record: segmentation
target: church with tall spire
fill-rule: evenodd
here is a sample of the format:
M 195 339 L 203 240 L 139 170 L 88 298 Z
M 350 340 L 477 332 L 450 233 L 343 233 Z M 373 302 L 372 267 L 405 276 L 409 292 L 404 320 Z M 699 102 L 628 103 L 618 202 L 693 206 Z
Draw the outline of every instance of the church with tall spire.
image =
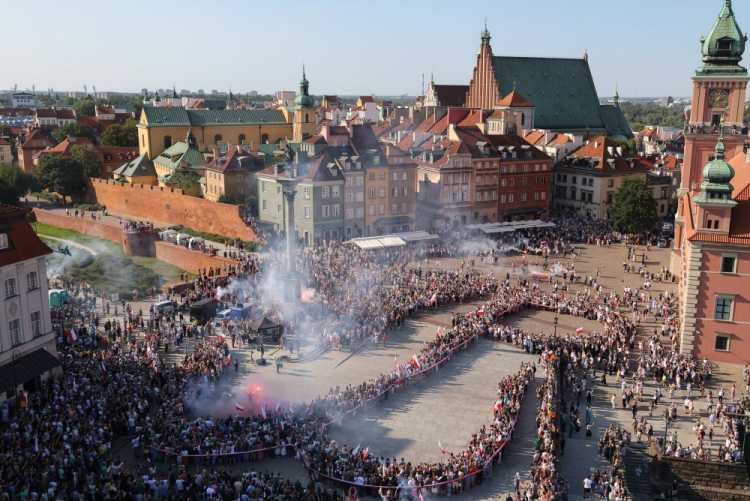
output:
M 672 342 L 678 343 L 680 352 L 701 359 L 739 364 L 750 364 L 750 296 L 742 285 L 746 275 L 750 274 L 750 165 L 747 153 L 748 138 L 744 115 L 747 84 L 750 78 L 741 63 L 748 37 L 740 30 L 730 0 L 723 0 L 720 12 L 708 34 L 699 40 L 703 64 L 692 76 L 693 94 L 689 120 L 685 123 L 685 154 L 680 186 L 670 269 L 677 280 L 680 303 L 680 333 Z
M 303 63 L 302 72 L 302 78 L 300 82 L 300 93 L 295 99 L 293 125 L 293 141 L 298 142 L 303 141 L 314 134 L 317 126 L 315 103 L 313 97 L 309 95 L 309 82 L 306 77 L 305 67 Z

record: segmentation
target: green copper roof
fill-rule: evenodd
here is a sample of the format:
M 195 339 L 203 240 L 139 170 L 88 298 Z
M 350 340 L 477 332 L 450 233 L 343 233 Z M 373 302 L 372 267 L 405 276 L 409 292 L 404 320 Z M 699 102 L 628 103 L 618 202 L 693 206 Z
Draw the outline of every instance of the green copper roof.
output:
M 738 65 L 743 55 L 747 38 L 742 32 L 738 25 L 732 9 L 731 0 L 724 0 L 724 4 L 717 20 L 707 36 L 701 39 L 703 61 L 705 65 L 696 72 L 698 75 L 719 73 L 746 74 L 746 69 Z
M 535 105 L 534 127 L 541 129 L 564 130 L 605 129 L 605 125 L 600 113 L 599 100 L 587 60 L 581 59 L 567 59 L 531 57 L 495 56 L 492 60 L 496 78 L 499 83 L 501 96 L 505 96 L 515 89 L 529 101 Z
M 309 94 L 309 81 L 306 79 L 304 65 L 303 66 L 303 74 L 302 78 L 300 82 L 300 93 L 295 99 L 295 103 L 294 110 L 306 109 L 310 109 L 314 108 L 314 100 Z
M 186 142 L 176 142 L 166 150 L 154 158 L 153 162 L 166 167 L 172 170 L 201 169 L 205 168 L 206 160 L 204 155 L 195 148 L 190 148 Z
M 170 107 L 149 107 L 144 109 L 149 127 L 199 126 L 281 124 L 287 123 L 283 112 L 278 110 L 214 110 L 206 109 L 188 110 L 184 108 Z
M 607 131 L 607 135 L 613 137 L 618 136 L 622 136 L 626 139 L 634 138 L 633 132 L 619 107 L 614 105 L 600 105 L 600 113 L 605 125 Z
M 117 176 L 133 177 L 152 176 L 156 175 L 152 162 L 148 158 L 145 153 L 123 165 L 113 172 Z
M 721 132 L 715 149 L 715 158 L 707 163 L 702 172 L 704 180 L 701 184 L 701 194 L 695 198 L 696 203 L 717 203 L 735 205 L 736 203 L 731 198 L 733 187 L 730 183 L 736 173 L 733 168 L 725 159 L 725 150 L 723 134 Z

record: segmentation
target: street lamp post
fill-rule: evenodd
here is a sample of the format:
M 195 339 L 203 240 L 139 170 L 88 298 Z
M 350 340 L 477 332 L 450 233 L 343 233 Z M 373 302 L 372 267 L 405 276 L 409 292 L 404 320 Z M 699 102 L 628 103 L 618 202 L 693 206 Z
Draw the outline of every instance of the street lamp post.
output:
M 12 355 L 12 361 L 13 383 L 14 383 L 13 390 L 13 394 L 14 402 L 17 398 L 17 387 L 16 366 L 21 356 L 20 352 L 17 350 L 13 350 Z

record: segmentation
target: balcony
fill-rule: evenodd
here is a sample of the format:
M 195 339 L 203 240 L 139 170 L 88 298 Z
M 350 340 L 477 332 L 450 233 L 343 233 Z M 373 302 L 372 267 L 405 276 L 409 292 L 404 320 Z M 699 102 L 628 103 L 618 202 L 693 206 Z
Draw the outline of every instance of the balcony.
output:
M 699 123 L 687 123 L 684 128 L 685 134 L 705 134 L 718 135 L 720 132 L 721 126 L 715 125 L 710 122 L 706 122 L 702 123 L 698 122 Z M 747 135 L 748 131 L 747 126 L 741 123 L 727 123 L 725 122 L 723 126 L 723 131 L 724 135 Z

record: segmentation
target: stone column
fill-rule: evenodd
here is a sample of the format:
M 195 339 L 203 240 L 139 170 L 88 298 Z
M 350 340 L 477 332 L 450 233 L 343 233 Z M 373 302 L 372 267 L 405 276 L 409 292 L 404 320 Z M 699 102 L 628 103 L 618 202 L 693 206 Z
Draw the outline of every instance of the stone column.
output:
M 291 190 L 284 189 L 283 193 L 287 204 L 286 219 L 286 232 L 287 254 L 287 272 L 291 274 L 295 273 L 296 269 L 295 257 L 296 255 L 296 234 L 295 225 L 294 202 L 296 193 L 293 186 Z

